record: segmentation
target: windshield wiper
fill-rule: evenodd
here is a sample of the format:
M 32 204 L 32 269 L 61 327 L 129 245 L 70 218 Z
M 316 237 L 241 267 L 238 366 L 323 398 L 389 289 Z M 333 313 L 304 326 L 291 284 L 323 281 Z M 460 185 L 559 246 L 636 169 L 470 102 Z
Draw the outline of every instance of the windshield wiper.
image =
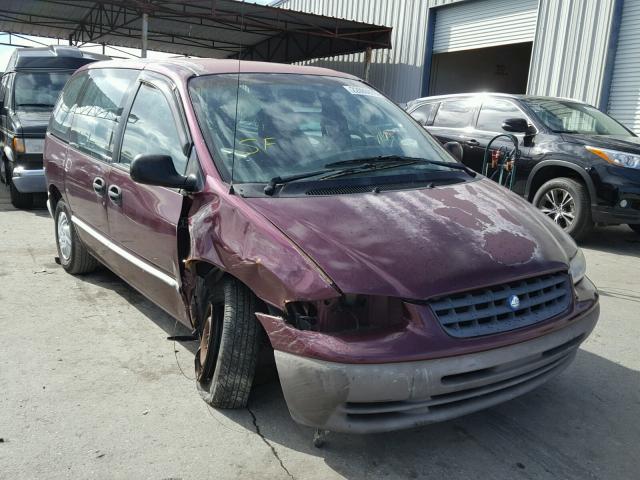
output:
M 289 176 L 281 177 L 282 176 L 273 177 L 264 188 L 264 193 L 271 196 L 275 191 L 275 187 L 278 185 L 285 184 L 291 182 L 324 174 L 333 169 L 327 168 L 321 170 L 306 172 Z
M 22 104 L 17 104 L 16 107 L 40 107 L 53 108 L 54 106 L 55 105 L 40 103 L 20 103 Z
M 335 169 L 341 167 L 354 167 L 339 171 L 334 174 L 324 178 L 334 178 L 339 176 L 373 170 L 400 167 L 418 163 L 440 166 L 457 170 L 462 170 L 472 177 L 476 177 L 476 172 L 465 165 L 461 163 L 457 163 L 447 162 L 416 157 L 411 157 L 396 155 L 386 155 L 380 156 L 334 162 L 324 165 L 328 169 Z

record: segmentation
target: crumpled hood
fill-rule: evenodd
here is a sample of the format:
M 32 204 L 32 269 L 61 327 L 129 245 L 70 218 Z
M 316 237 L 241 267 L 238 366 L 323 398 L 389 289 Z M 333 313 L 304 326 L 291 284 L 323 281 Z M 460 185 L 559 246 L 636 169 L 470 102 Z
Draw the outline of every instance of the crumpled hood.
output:
M 40 134 L 44 137 L 49 121 L 51 115 L 51 111 L 44 110 L 30 111 L 21 110 L 21 111 L 16 112 L 17 123 L 16 127 L 21 130 L 21 133 L 26 134 Z
M 382 295 L 419 299 L 500 283 L 549 271 L 567 268 L 568 253 L 574 244 L 526 201 L 485 178 L 478 181 L 429 189 L 347 195 L 268 198 L 247 198 L 246 202 L 274 224 L 327 273 L 342 292 Z
M 640 137 L 628 135 L 590 135 L 568 134 L 563 134 L 563 139 L 569 142 L 578 144 L 624 151 L 640 154 Z

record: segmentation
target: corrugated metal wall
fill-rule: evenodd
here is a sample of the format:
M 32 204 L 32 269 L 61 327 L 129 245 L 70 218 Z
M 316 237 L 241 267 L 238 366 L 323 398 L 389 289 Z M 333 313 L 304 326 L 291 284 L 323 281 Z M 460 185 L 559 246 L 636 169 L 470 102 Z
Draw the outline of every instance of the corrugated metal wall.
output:
M 600 98 L 614 0 L 540 0 L 538 23 L 534 43 L 527 93 L 577 98 L 597 105 Z M 278 5 L 284 8 L 386 25 L 393 27 L 393 47 L 390 51 L 381 50 L 375 51 L 369 80 L 397 102 L 407 101 L 421 95 L 428 8 L 456 2 L 455 0 L 290 0 Z M 312 63 L 363 76 L 363 54 L 317 60 Z
M 625 0 L 622 12 L 622 18 L 616 52 L 608 109 L 609 114 L 640 135 L 640 0 Z
M 598 106 L 601 94 L 614 0 L 540 0 L 538 26 L 532 56 L 528 85 L 528 93 L 535 94 L 575 98 Z
M 484 1 L 466 2 L 460 5 L 445 6 L 437 10 L 436 23 L 433 46 L 433 53 L 451 52 L 533 41 L 536 32 L 538 0 L 491 0 L 490 2 Z
M 389 26 L 393 27 L 392 50 L 374 50 L 369 80 L 374 85 L 397 102 L 404 102 L 419 97 L 421 93 L 423 67 L 426 43 L 427 11 L 429 6 L 450 3 L 457 0 L 290 0 L 277 5 L 283 8 Z M 356 54 L 313 61 L 309 63 L 346 72 L 362 77 L 364 73 L 364 54 Z

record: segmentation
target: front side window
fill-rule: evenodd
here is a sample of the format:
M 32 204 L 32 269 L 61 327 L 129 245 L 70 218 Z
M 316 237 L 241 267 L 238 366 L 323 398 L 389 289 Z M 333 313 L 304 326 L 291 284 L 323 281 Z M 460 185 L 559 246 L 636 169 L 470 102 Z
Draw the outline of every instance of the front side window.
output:
M 472 120 L 475 109 L 475 102 L 471 99 L 461 99 L 442 102 L 436 114 L 433 125 L 438 127 L 459 128 L 464 128 L 470 125 Z
M 507 100 L 497 99 L 486 99 L 481 108 L 477 122 L 476 129 L 491 132 L 503 132 L 502 124 L 506 119 L 515 118 L 524 118 L 524 114 L 511 102 Z
M 59 95 L 72 72 L 17 72 L 14 84 L 14 107 L 16 110 L 25 109 L 53 109 Z
M 160 90 L 150 85 L 142 83 L 133 104 L 125 129 L 120 156 L 120 164 L 129 165 L 137 155 L 153 154 L 158 155 L 169 155 L 172 159 L 177 172 L 182 174 L 186 168 L 187 159 L 183 150 L 184 142 L 181 138 L 169 104 L 166 98 Z
M 199 124 L 211 153 L 224 179 L 230 181 L 232 168 L 234 182 L 255 183 L 269 182 L 272 178 L 294 175 L 327 168 L 329 164 L 339 161 L 356 161 L 392 156 L 421 158 L 449 162 L 453 161 L 431 136 L 394 103 L 373 89 L 356 80 L 325 76 L 293 74 L 240 74 L 223 74 L 197 77 L 190 81 L 189 90 Z M 365 176 L 377 176 L 451 170 L 447 167 L 423 163 L 416 163 L 399 168 L 382 169 L 361 174 Z
M 74 143 L 78 149 L 102 160 L 109 161 L 112 154 L 115 133 L 122 113 L 124 98 L 126 92 L 137 75 L 138 71 L 121 69 L 96 69 L 89 71 L 87 82 L 84 92 L 75 110 L 70 141 Z
M 86 74 L 81 74 L 71 79 L 66 86 L 61 95 L 51 116 L 49 128 L 50 132 L 56 136 L 64 140 L 68 140 L 68 133 L 73 116 L 73 112 L 76 107 L 79 94 L 86 78 Z
M 527 99 L 523 101 L 532 110 L 543 124 L 556 133 L 571 133 L 591 135 L 634 135 L 612 118 L 593 107 L 589 105 L 568 101 L 542 98 L 544 99 Z

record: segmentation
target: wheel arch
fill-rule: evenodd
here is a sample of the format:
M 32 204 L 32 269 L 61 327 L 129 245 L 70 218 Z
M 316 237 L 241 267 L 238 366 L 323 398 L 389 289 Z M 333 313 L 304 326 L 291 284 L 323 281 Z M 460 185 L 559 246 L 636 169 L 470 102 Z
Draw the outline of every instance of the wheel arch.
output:
M 525 198 L 531 202 L 535 194 L 540 187 L 549 180 L 562 177 L 567 177 L 582 181 L 586 186 L 590 198 L 590 202 L 594 202 L 596 198 L 596 194 L 595 187 L 591 178 L 585 169 L 578 166 L 570 162 L 561 160 L 546 160 L 536 165 L 530 174 L 528 178 L 525 190 Z

